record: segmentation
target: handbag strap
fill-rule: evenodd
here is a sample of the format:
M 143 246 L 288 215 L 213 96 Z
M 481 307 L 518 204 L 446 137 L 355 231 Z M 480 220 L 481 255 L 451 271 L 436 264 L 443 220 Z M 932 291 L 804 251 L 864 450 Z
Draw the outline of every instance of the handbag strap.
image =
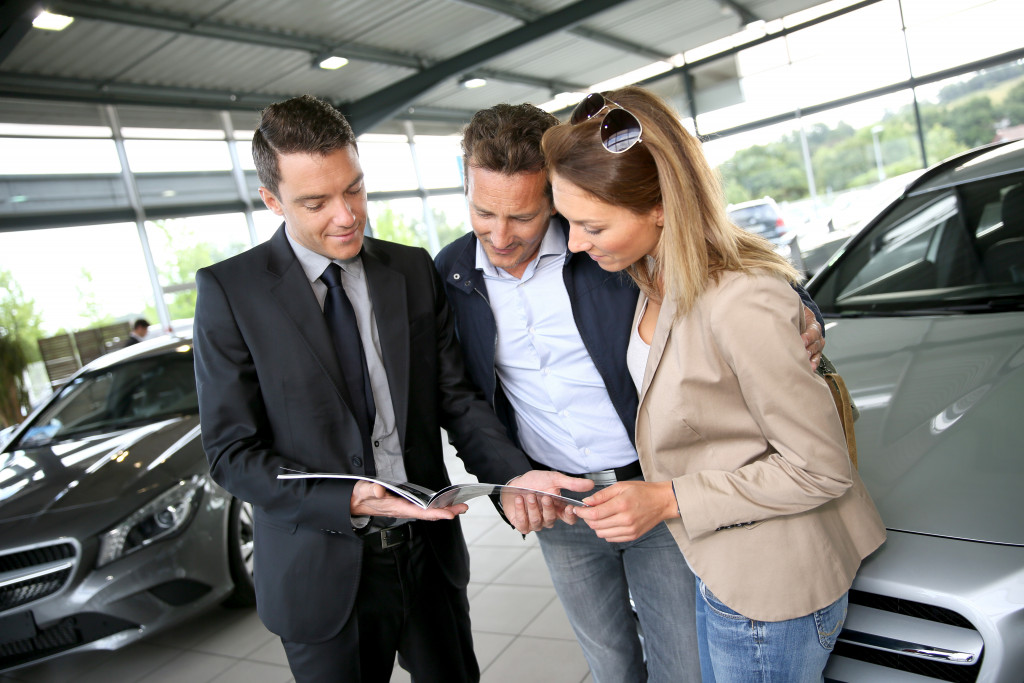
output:
M 849 456 L 853 467 L 857 469 L 857 449 L 854 425 L 855 418 L 853 402 L 843 378 L 836 372 L 821 373 L 829 388 L 838 411 L 845 437 Z

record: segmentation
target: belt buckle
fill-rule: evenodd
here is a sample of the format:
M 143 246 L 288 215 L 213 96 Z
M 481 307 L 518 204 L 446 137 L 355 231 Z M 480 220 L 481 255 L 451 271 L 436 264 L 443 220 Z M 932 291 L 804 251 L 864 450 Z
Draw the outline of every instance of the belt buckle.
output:
M 401 533 L 406 527 L 394 527 L 392 528 L 384 529 L 380 531 L 381 544 L 381 548 L 385 549 L 399 545 L 406 540 Z
M 594 481 L 596 485 L 607 486 L 617 482 L 617 478 L 614 469 L 601 470 L 601 471 L 586 473 L 580 476 Z

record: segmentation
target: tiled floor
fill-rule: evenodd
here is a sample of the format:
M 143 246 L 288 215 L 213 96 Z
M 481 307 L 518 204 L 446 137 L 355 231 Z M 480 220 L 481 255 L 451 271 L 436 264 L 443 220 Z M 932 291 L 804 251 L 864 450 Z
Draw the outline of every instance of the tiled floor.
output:
M 552 586 L 535 537 L 531 535 L 525 540 L 501 521 L 487 498 L 473 501 L 462 521 L 472 560 L 469 593 L 476 651 L 482 674 L 482 683 L 520 683 L 525 680 L 549 683 L 591 683 L 588 668 Z M 264 628 L 253 609 L 220 609 L 116 652 L 88 652 L 65 657 L 0 675 L 0 681 L 41 683 L 284 683 L 292 680 L 279 639 Z M 453 481 L 472 481 L 449 448 L 446 458 Z M 396 666 L 393 683 L 409 683 L 408 674 Z

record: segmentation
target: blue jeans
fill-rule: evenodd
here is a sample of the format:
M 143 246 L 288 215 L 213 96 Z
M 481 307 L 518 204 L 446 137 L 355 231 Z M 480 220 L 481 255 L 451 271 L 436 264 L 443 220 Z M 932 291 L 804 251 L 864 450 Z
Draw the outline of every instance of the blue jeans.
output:
M 599 537 L 580 519 L 574 526 L 557 521 L 554 527 L 538 531 L 538 539 L 557 593 L 581 646 L 595 683 L 663 683 L 700 682 L 700 677 L 694 609 L 695 599 L 693 576 L 668 528 L 662 523 L 637 540 L 627 543 L 609 543 Z M 630 603 L 631 594 L 644 637 L 642 644 Z
M 823 679 L 823 671 L 841 630 L 847 614 L 848 592 L 827 607 L 802 617 L 776 622 L 765 622 L 748 619 L 722 603 L 698 577 L 697 582 L 697 625 L 703 683 L 820 683 Z

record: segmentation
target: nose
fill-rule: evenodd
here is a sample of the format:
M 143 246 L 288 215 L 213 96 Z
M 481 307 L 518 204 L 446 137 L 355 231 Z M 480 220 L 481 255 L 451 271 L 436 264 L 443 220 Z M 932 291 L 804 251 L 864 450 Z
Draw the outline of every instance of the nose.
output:
M 574 253 L 584 252 L 590 250 L 593 246 L 590 240 L 583 232 L 581 228 L 570 225 L 568 241 L 568 249 Z
M 504 249 L 510 246 L 513 240 L 513 236 L 511 231 L 507 222 L 503 221 L 497 221 L 492 229 L 490 233 L 490 241 L 493 246 L 499 249 Z
M 355 215 L 351 207 L 348 202 L 343 199 L 338 202 L 334 210 L 332 219 L 335 225 L 342 227 L 352 227 L 355 222 Z

